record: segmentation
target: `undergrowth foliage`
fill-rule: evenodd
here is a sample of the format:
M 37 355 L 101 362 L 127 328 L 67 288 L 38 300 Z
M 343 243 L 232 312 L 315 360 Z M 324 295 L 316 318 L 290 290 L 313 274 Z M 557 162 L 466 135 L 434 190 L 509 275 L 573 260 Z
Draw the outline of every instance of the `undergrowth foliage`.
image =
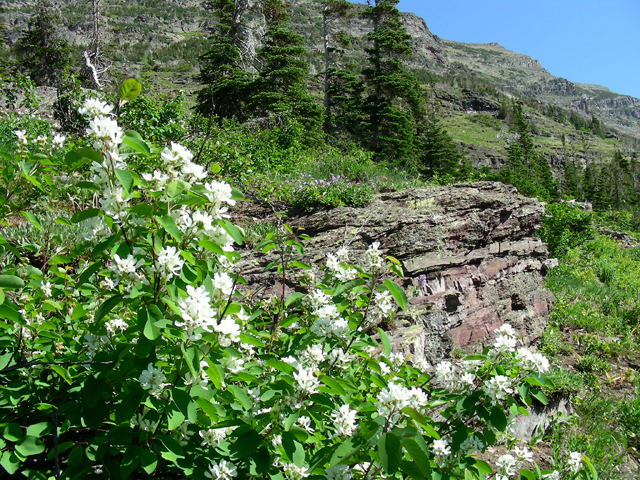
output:
M 77 185 L 96 193 L 96 205 L 57 223 L 82 225 L 86 241 L 69 252 L 53 256 L 41 269 L 31 265 L 5 268 L 0 280 L 0 430 L 1 466 L 7 474 L 21 473 L 28 478 L 140 478 L 144 476 L 225 480 L 251 477 L 278 480 L 376 478 L 446 479 L 515 478 L 595 478 L 589 459 L 574 451 L 553 471 L 541 471 L 532 462 L 531 450 L 511 438 L 509 424 L 517 414 L 526 414 L 534 398 L 543 403 L 548 363 L 543 356 L 518 346 L 515 331 L 507 324 L 498 330 L 494 346 L 454 364 L 442 361 L 434 370 L 422 362 L 392 351 L 390 339 L 378 325 L 408 303 L 403 291 L 390 277 L 399 270 L 397 260 L 384 256 L 376 242 L 364 252 L 349 252 L 345 247 L 330 255 L 318 271 L 300 261 L 305 238 L 268 233 L 255 247 L 264 252 L 275 249 L 281 260 L 269 266 L 285 281 L 302 276 L 297 291 L 251 302 L 236 262 L 243 234 L 229 219 L 228 208 L 243 197 L 225 182 L 212 178 L 185 147 L 173 142 L 161 151 L 149 145 L 134 131 L 122 131 L 107 104 L 90 98 L 79 111 L 89 122 L 87 133 L 92 147 L 69 152 L 65 161 L 72 169 L 90 163 L 92 178 Z M 5 181 L 37 180 L 43 169 L 55 168 L 38 157 L 39 163 L 5 172 Z M 501 441 L 511 448 L 492 467 L 476 456 Z M 129 170 L 130 161 L 140 155 L 156 168 L 148 173 Z M 21 141 L 11 161 L 29 162 L 28 144 Z M 25 211 L 25 218 L 36 227 L 41 224 L 35 214 Z M 136 95 L 121 88 L 123 101 Z

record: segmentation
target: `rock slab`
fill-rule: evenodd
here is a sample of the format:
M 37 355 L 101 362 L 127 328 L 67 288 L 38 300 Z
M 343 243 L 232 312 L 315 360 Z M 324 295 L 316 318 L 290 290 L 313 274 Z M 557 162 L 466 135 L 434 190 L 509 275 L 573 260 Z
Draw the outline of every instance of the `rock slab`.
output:
M 300 228 L 313 239 L 305 248 L 304 261 L 321 265 L 327 253 L 348 245 L 356 263 L 371 243 L 378 241 L 384 254 L 393 256 L 401 262 L 404 278 L 394 280 L 405 289 L 410 304 L 407 311 L 399 313 L 387 327 L 395 349 L 432 362 L 448 356 L 453 347 L 466 350 L 488 341 L 496 329 L 507 322 L 515 328 L 525 344 L 532 343 L 544 330 L 553 302 L 552 293 L 544 287 L 545 272 L 554 265 L 554 259 L 549 259 L 546 245 L 533 234 L 540 226 L 545 207 L 539 201 L 519 195 L 514 187 L 492 182 L 478 182 L 447 187 L 429 187 L 376 195 L 372 203 L 365 208 L 344 207 L 293 219 L 287 223 L 294 228 Z M 267 263 L 275 259 L 272 254 L 261 256 L 248 252 L 237 266 L 251 285 L 268 281 L 262 270 Z

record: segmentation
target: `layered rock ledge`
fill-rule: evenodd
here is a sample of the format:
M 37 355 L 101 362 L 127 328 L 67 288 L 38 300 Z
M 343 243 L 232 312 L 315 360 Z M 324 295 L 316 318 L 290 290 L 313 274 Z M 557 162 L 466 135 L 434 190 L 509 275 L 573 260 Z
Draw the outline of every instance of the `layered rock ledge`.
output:
M 378 241 L 383 252 L 396 258 L 401 262 L 404 278 L 394 280 L 405 289 L 410 305 L 406 312 L 400 312 L 388 327 L 395 348 L 433 362 L 448 355 L 452 347 L 466 349 L 488 340 L 494 331 L 506 322 L 511 323 L 525 343 L 530 343 L 543 332 L 553 301 L 553 295 L 544 287 L 544 276 L 556 261 L 549 259 L 546 245 L 533 235 L 541 223 L 544 207 L 539 201 L 519 195 L 513 187 L 491 182 L 477 182 L 446 187 L 430 187 L 377 195 L 367 208 L 343 207 L 298 218 L 288 222 L 292 228 L 300 228 L 313 239 L 306 246 L 304 257 L 305 262 L 321 264 L 328 252 L 335 252 L 341 245 L 348 245 L 356 260 L 372 242 Z M 239 265 L 241 271 L 250 284 L 271 282 L 270 289 L 281 289 L 268 274 L 262 273 L 264 266 L 275 258 L 273 254 L 260 255 L 252 253 L 244 256 Z

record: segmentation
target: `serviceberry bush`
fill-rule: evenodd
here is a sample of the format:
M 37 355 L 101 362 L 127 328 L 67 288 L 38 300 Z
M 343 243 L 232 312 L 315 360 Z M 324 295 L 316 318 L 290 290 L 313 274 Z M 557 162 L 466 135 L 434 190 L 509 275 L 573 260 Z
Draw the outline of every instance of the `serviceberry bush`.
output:
M 228 209 L 243 197 L 226 183 L 210 177 L 183 145 L 172 143 L 159 152 L 134 132 L 121 130 L 108 104 L 88 99 L 79 112 L 86 116 L 91 146 L 66 157 L 72 165 L 90 164 L 91 178 L 77 185 L 95 192 L 95 206 L 74 215 L 68 222 L 83 225 L 86 242 L 42 268 L 6 269 L 0 277 L 0 433 L 0 465 L 6 474 L 21 474 L 30 479 L 65 478 L 184 478 L 224 480 L 254 478 L 279 480 L 395 478 L 430 479 L 463 478 L 571 478 L 592 475 L 588 459 L 573 451 L 565 467 L 543 472 L 532 463 L 532 451 L 510 438 L 510 422 L 536 399 L 542 403 L 548 360 L 518 345 L 514 330 L 506 324 L 497 333 L 495 345 L 453 364 L 445 361 L 435 367 L 393 351 L 387 335 L 379 326 L 408 304 L 403 291 L 392 279 L 399 262 L 383 255 L 377 242 L 361 253 L 340 248 L 319 267 L 300 262 L 304 239 L 270 234 L 255 247 L 262 251 L 279 250 L 281 260 L 270 266 L 287 282 L 300 278 L 297 290 L 253 302 L 236 263 L 243 232 L 230 222 Z M 494 469 L 477 456 L 501 441 L 512 446 L 512 453 L 499 457 Z M 128 168 L 135 155 L 154 158 L 155 171 L 137 172 Z

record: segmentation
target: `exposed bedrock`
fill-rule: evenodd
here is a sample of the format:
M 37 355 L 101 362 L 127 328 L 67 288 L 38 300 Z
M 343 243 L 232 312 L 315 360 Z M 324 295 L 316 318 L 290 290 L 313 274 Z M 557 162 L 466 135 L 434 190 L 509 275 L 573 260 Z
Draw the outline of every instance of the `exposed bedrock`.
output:
M 371 205 L 365 208 L 343 207 L 298 218 L 288 223 L 294 228 L 300 227 L 313 238 L 306 247 L 304 261 L 320 264 L 328 253 L 347 243 L 356 261 L 372 242 L 378 241 L 383 252 L 396 258 L 402 263 L 404 279 L 393 278 L 406 290 L 410 305 L 406 312 L 399 312 L 388 329 L 395 348 L 433 362 L 448 355 L 452 347 L 470 349 L 491 339 L 493 331 L 506 322 L 511 323 L 526 345 L 536 339 L 545 327 L 554 298 L 544 285 L 544 275 L 556 260 L 549 259 L 546 245 L 533 234 L 540 225 L 544 207 L 539 201 L 519 195 L 513 187 L 491 182 L 478 182 L 447 187 L 430 187 L 377 195 Z M 272 282 L 270 288 L 277 290 L 282 286 L 273 285 L 272 275 L 261 273 L 264 266 L 276 257 L 271 253 L 261 256 L 252 253 L 244 256 L 238 267 L 250 284 Z

